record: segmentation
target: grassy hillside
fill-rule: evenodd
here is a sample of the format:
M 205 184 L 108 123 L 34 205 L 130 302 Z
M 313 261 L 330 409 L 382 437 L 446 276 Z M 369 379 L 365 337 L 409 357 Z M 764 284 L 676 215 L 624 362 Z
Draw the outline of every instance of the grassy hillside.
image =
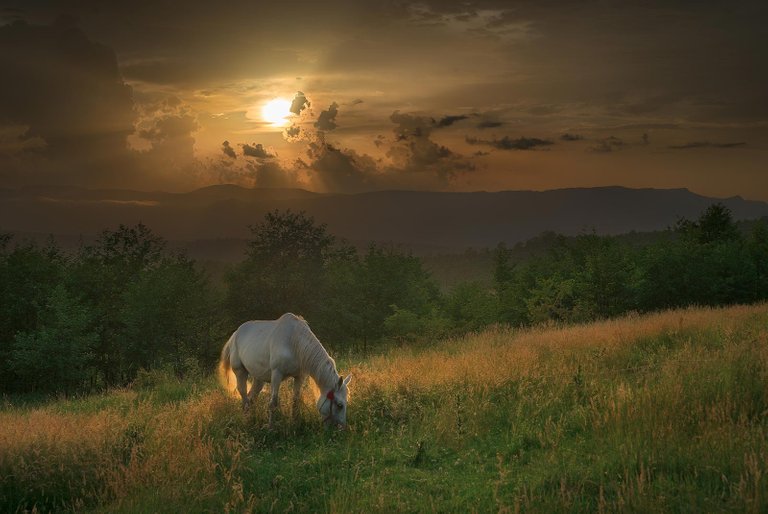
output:
M 337 358 L 342 369 L 354 373 L 348 433 L 321 431 L 309 388 L 305 391 L 305 407 L 293 423 L 286 415 L 272 432 L 263 427 L 267 416 L 263 398 L 249 416 L 241 413 L 236 400 L 220 388 L 213 377 L 177 381 L 157 372 L 142 375 L 133 388 L 101 395 L 30 405 L 6 399 L 0 414 L 0 511 L 65 510 L 108 512 L 190 512 L 311 511 L 315 512 L 472 511 L 606 511 L 737 511 L 766 512 L 768 500 L 768 304 L 721 309 L 689 309 L 570 327 L 553 326 L 521 331 L 497 329 L 415 350 L 394 349 L 383 355 L 359 361 L 354 355 Z

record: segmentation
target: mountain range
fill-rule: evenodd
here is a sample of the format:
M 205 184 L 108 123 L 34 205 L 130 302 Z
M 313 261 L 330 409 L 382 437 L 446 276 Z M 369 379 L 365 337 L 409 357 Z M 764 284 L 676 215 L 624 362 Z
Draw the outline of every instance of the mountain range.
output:
M 198 254 L 240 252 L 250 234 L 248 227 L 261 221 L 265 213 L 274 209 L 304 211 L 328 227 L 330 233 L 361 246 L 371 242 L 400 244 L 417 252 L 458 252 L 470 247 L 481 248 L 523 241 L 549 230 L 569 235 L 594 231 L 600 235 L 665 229 L 682 217 L 695 220 L 711 203 L 720 202 L 729 208 L 737 220 L 768 217 L 768 203 L 735 197 L 715 198 L 698 195 L 686 189 L 632 189 L 621 187 L 578 188 L 542 191 L 460 192 L 385 191 L 353 194 L 325 194 L 296 189 L 250 189 L 232 185 L 217 185 L 182 193 L 84 189 L 69 187 L 30 187 L 15 189 L 0 189 L 0 230 L 33 237 L 51 233 L 58 239 L 79 239 L 87 242 L 102 230 L 142 222 L 167 239 Z

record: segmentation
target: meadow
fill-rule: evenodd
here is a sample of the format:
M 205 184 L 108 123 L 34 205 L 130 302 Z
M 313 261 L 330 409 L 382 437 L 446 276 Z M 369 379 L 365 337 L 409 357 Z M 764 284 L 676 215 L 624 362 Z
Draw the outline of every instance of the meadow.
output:
M 316 392 L 306 386 L 302 410 L 291 420 L 287 387 L 283 388 L 283 414 L 273 431 L 268 429 L 264 394 L 248 415 L 214 375 L 190 373 L 184 380 L 161 370 L 141 372 L 131 386 L 99 394 L 42 401 L 6 397 L 0 405 L 0 512 L 519 512 L 766 512 L 768 508 L 768 303 L 747 306 L 682 309 L 576 325 L 547 324 L 523 329 L 496 327 L 446 341 L 427 341 L 407 347 L 392 346 L 373 355 L 335 354 L 341 373 L 352 372 L 349 431 L 323 431 L 313 403 Z

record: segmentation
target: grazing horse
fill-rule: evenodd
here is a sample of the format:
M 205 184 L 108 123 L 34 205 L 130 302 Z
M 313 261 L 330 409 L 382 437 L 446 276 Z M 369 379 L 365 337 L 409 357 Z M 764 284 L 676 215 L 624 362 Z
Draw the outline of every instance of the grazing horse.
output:
M 325 425 L 346 426 L 346 417 L 348 390 L 351 375 L 345 378 L 337 373 L 335 362 L 329 355 L 303 318 L 287 312 L 276 320 L 244 322 L 231 336 L 223 348 L 220 363 L 220 371 L 228 375 L 230 368 L 237 378 L 237 389 L 242 399 L 244 411 L 248 409 L 251 402 L 260 392 L 266 382 L 271 383 L 271 396 L 268 425 L 272 426 L 274 413 L 279 409 L 279 389 L 284 378 L 293 376 L 293 414 L 297 413 L 301 389 L 307 377 L 311 376 L 321 393 L 316 405 Z M 247 393 L 247 381 L 249 374 L 253 381 L 251 388 Z

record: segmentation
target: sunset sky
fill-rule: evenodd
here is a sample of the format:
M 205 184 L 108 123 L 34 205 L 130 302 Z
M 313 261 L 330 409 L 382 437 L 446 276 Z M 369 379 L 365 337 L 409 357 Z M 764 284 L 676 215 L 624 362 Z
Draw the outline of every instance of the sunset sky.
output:
M 400 1 L 226 2 L 139 0 L 121 2 L 1 0 L 0 17 L 0 187 L 49 184 L 179 191 L 222 182 L 252 187 L 299 187 L 320 192 L 354 192 L 385 189 L 488 191 L 617 185 L 632 187 L 687 188 L 704 195 L 768 200 L 768 2 L 747 2 L 476 1 L 404 2 Z

